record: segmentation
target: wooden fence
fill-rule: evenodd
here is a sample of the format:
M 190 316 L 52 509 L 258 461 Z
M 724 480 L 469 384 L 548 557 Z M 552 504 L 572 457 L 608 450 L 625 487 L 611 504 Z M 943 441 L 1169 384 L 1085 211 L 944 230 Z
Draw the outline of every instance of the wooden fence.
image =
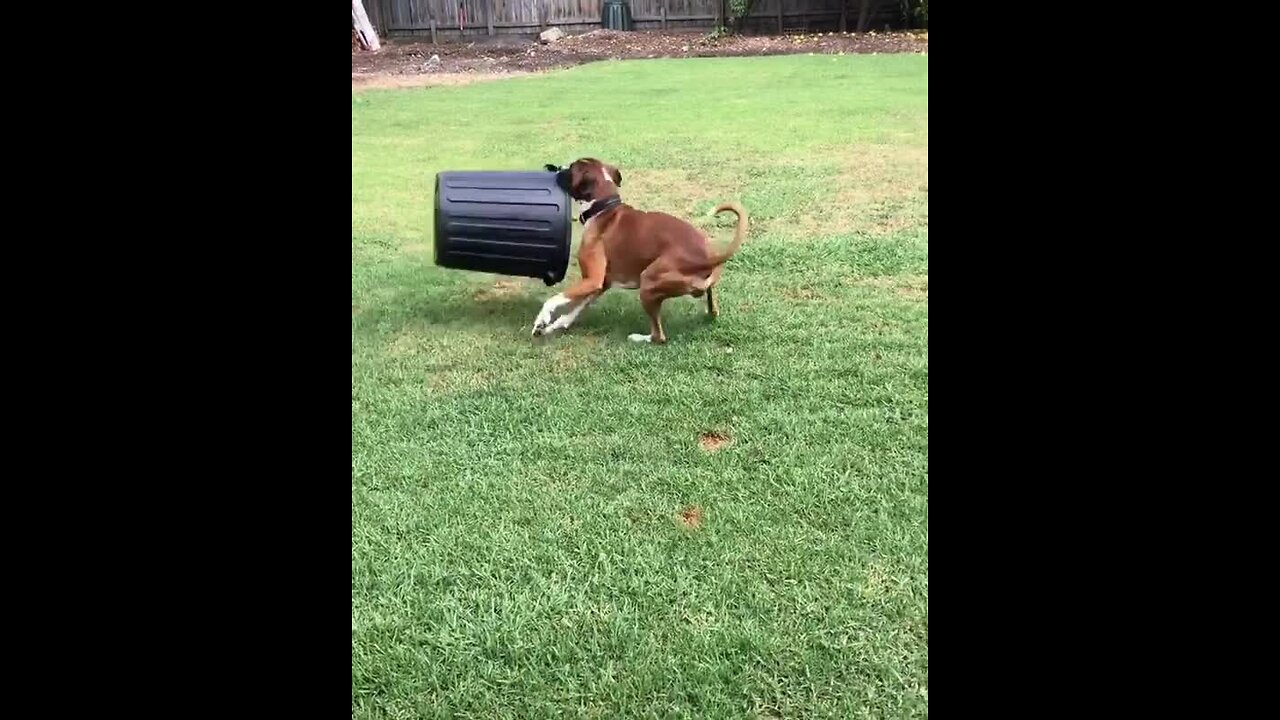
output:
M 554 25 L 568 32 L 584 32 L 601 27 L 601 0 L 373 0 L 366 3 L 372 22 L 381 34 L 392 37 L 431 35 L 444 39 L 477 35 L 534 34 Z M 852 31 L 856 25 L 861 0 L 758 0 L 744 25 L 747 32 L 827 31 L 838 29 L 842 11 L 847 14 L 847 28 Z M 629 0 L 635 29 L 694 30 L 724 24 L 725 0 Z M 870 26 L 881 30 L 888 24 L 900 25 L 903 8 L 898 0 L 881 0 Z

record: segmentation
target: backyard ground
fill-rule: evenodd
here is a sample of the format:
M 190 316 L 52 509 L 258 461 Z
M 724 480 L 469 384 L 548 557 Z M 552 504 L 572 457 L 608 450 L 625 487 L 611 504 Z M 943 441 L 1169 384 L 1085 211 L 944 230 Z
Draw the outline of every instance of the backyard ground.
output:
M 928 717 L 928 56 L 903 53 L 613 61 L 465 86 L 352 92 L 352 718 L 777 718 Z M 751 233 L 718 287 L 722 316 L 710 322 L 702 301 L 684 297 L 665 304 L 666 347 L 627 342 L 649 325 L 633 291 L 610 291 L 564 335 L 531 339 L 531 322 L 551 289 L 537 281 L 440 269 L 432 261 L 432 191 L 435 172 L 448 169 L 531 169 L 585 155 L 599 157 L 622 168 L 624 201 L 690 219 L 722 244 L 732 236 L 733 216 L 706 217 L 720 200 L 738 200 L 751 211 Z
M 773 55 L 793 54 L 928 53 L 928 32 L 856 33 L 801 33 L 773 36 L 731 36 L 715 38 L 703 33 L 679 32 L 627 32 L 597 30 L 545 44 L 527 38 L 498 36 L 466 42 L 393 41 L 376 53 L 352 51 L 352 88 L 459 84 L 572 66 L 600 60 Z

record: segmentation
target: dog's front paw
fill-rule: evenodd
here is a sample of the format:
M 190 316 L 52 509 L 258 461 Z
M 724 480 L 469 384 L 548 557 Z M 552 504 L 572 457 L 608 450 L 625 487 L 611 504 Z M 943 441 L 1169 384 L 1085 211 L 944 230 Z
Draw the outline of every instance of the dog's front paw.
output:
M 633 342 L 649 343 L 652 342 L 652 338 L 651 334 L 647 334 L 633 333 L 628 336 L 628 339 Z
M 557 294 L 546 301 L 535 319 L 532 332 L 533 336 L 539 336 L 547 332 L 548 328 L 552 321 L 556 310 L 567 302 L 562 294 Z
M 567 329 L 572 323 L 573 318 L 571 314 L 566 314 L 559 317 L 547 327 L 543 332 L 547 334 L 556 333 Z
M 555 329 L 553 322 L 554 316 L 551 310 L 544 308 L 535 319 L 532 331 L 533 336 L 540 336 L 549 333 Z

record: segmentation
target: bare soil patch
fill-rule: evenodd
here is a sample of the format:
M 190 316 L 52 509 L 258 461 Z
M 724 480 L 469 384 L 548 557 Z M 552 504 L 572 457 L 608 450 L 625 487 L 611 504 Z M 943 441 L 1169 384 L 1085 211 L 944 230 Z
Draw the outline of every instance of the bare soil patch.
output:
M 726 434 L 714 431 L 700 433 L 699 438 L 699 444 L 702 449 L 708 452 L 714 452 L 719 450 L 731 443 L 731 438 Z
M 566 37 L 554 43 L 542 44 L 535 39 L 502 37 L 470 42 L 447 42 L 437 45 L 420 41 L 391 41 L 376 54 L 352 49 L 352 89 L 360 89 L 456 85 L 510 77 L 609 59 L 637 59 L 667 57 L 729 57 L 795 54 L 928 53 L 928 34 L 904 32 L 874 33 L 818 33 L 714 38 L 698 32 L 623 32 L 603 29 Z
M 698 506 L 689 506 L 677 513 L 677 522 L 683 527 L 689 529 L 696 529 L 701 526 L 703 519 L 703 510 Z

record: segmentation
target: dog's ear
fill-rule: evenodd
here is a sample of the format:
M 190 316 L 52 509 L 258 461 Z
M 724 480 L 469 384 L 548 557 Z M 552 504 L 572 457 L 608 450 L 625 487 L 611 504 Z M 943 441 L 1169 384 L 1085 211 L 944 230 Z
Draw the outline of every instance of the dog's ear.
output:
M 606 166 L 607 171 L 617 186 L 621 188 L 622 182 L 622 176 L 619 169 L 613 166 L 610 165 Z

